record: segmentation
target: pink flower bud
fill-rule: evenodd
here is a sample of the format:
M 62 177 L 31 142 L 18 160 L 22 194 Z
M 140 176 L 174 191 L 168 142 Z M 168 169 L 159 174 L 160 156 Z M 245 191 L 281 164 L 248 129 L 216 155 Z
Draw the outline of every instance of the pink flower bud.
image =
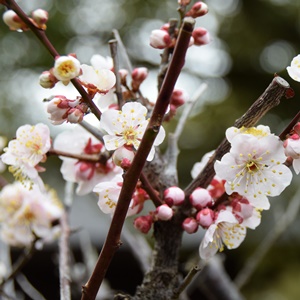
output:
M 294 159 L 298 159 L 300 156 L 300 138 L 298 134 L 294 134 L 284 141 L 284 151 L 286 156 L 291 157 Z
M 8 26 L 10 30 L 27 30 L 28 28 L 27 26 L 19 17 L 13 10 L 6 10 L 3 15 L 3 19 L 4 23 Z
M 37 9 L 33 11 L 32 14 L 31 13 L 33 19 L 36 23 L 38 25 L 41 27 L 43 27 L 43 25 L 45 25 L 48 20 L 48 12 L 42 9 Z
M 167 204 L 163 204 L 157 207 L 155 213 L 156 211 L 156 215 L 158 219 L 159 220 L 166 221 L 171 219 L 173 215 L 173 210 Z
M 164 191 L 164 199 L 165 201 L 170 207 L 174 205 L 177 206 L 183 204 L 185 197 L 184 191 L 178 187 L 174 186 L 169 188 Z
M 209 43 L 210 41 L 210 36 L 207 30 L 204 28 L 198 27 L 200 28 L 196 28 L 192 33 L 192 35 L 194 39 L 194 44 L 198 46 L 205 45 Z
M 163 49 L 171 45 L 171 38 L 169 34 L 169 33 L 164 30 L 157 29 L 152 31 L 150 37 L 150 45 L 154 48 L 159 49 Z
M 64 96 L 56 96 L 48 103 L 47 107 L 47 111 L 50 115 L 49 119 L 51 120 L 52 124 L 57 125 L 62 124 L 67 118 L 67 112 L 70 108 L 68 104 L 68 101 L 66 97 Z
M 207 206 L 211 206 L 213 202 L 211 195 L 207 189 L 202 188 L 198 187 L 199 188 L 196 188 L 190 196 L 190 201 L 193 206 L 198 210 L 199 210 Z
M 198 229 L 199 227 L 197 221 L 193 218 L 187 218 L 183 221 L 182 226 L 182 228 L 188 233 L 190 234 L 195 233 Z
M 132 77 L 132 81 L 131 86 L 132 84 L 132 89 L 133 91 L 137 91 L 139 89 L 140 85 L 146 78 L 148 74 L 148 69 L 144 67 L 139 67 L 141 68 L 136 68 L 132 71 L 131 75 Z
M 121 82 L 124 86 L 126 83 L 126 78 L 128 74 L 128 71 L 125 69 L 121 69 L 118 71 L 120 78 Z
M 53 74 L 49 71 L 43 71 L 39 78 L 39 84 L 44 88 L 53 88 L 58 81 Z
M 207 208 L 206 208 L 199 211 L 196 216 L 196 219 L 199 225 L 200 225 L 204 228 L 208 228 L 214 221 L 214 213 L 211 209 Z
M 83 120 L 84 114 L 82 110 L 78 108 L 73 108 L 68 111 L 67 121 L 74 124 L 75 123 L 79 123 Z
M 206 4 L 204 2 L 200 1 L 198 2 L 196 2 L 192 7 L 186 14 L 186 16 L 190 16 L 194 18 L 196 18 L 204 15 L 208 13 L 208 8 Z
M 181 89 L 174 89 L 171 96 L 170 103 L 170 104 L 175 106 L 177 108 L 184 104 L 189 98 L 188 94 L 183 90 Z
M 213 198 L 218 198 L 224 194 L 225 193 L 225 189 L 224 185 L 226 181 L 216 176 L 215 176 L 208 187 L 207 188 L 207 189 L 212 197 Z
M 123 146 L 118 148 L 117 148 L 113 154 L 113 156 L 112 157 L 115 164 L 116 165 L 121 167 L 124 169 L 128 169 L 130 166 L 132 162 L 135 155 L 133 151 L 129 147 Z
M 153 221 L 153 220 L 152 216 L 146 215 L 148 216 L 143 216 L 137 217 L 134 221 L 134 227 L 140 231 L 145 234 L 148 233 L 151 228 Z

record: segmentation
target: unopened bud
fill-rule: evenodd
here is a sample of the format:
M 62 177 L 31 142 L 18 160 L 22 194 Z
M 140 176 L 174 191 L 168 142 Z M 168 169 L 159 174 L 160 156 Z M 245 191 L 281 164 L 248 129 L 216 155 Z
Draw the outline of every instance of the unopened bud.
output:
M 130 166 L 132 162 L 135 155 L 131 148 L 124 146 L 117 148 L 113 154 L 113 156 L 112 157 L 115 164 L 116 165 L 121 167 L 124 169 L 128 169 Z
M 61 124 L 66 121 L 67 117 L 67 112 L 70 108 L 68 104 L 68 99 L 64 96 L 55 96 L 47 105 L 47 112 L 50 114 L 49 119 L 51 120 L 52 124 L 57 125 Z
M 152 216 L 148 215 L 147 216 L 143 216 L 137 217 L 134 221 L 134 227 L 144 234 L 148 233 L 151 228 L 153 221 L 153 220 Z
M 44 88 L 53 88 L 58 81 L 53 74 L 49 71 L 43 71 L 39 78 L 39 84 Z
M 27 30 L 28 28 L 27 26 L 19 17 L 13 10 L 7 10 L 3 15 L 3 20 L 6 25 L 11 29 L 9 30 Z
M 208 190 L 199 187 L 197 188 L 196 188 L 190 196 L 190 201 L 193 206 L 198 210 L 208 206 L 211 206 L 213 202 L 213 200 Z
M 208 7 L 204 2 L 200 1 L 198 2 L 196 2 L 192 7 L 186 14 L 186 16 L 190 16 L 194 18 L 196 18 L 204 15 L 208 13 Z
M 214 221 L 214 213 L 211 209 L 207 208 L 206 208 L 199 211 L 196 216 L 196 219 L 199 225 L 200 225 L 204 228 L 208 228 Z
M 48 12 L 42 9 L 37 9 L 32 12 L 32 17 L 34 21 L 35 21 L 37 25 L 43 29 L 46 29 L 46 27 L 45 25 L 48 20 Z
M 126 85 L 126 80 L 128 73 L 129 72 L 125 69 L 119 69 L 118 74 L 119 72 L 120 80 L 122 85 Z
M 173 212 L 172 208 L 171 208 L 166 204 L 162 204 L 156 208 L 156 215 L 158 219 L 159 220 L 166 221 L 171 219 L 174 213 Z
M 184 191 L 178 187 L 174 186 L 169 188 L 164 191 L 164 199 L 165 201 L 170 207 L 174 205 L 177 206 L 183 204 L 185 197 Z
M 76 107 L 77 108 L 73 108 L 68 111 L 67 121 L 74 124 L 76 123 L 80 123 L 83 120 L 84 114 L 82 110 Z
M 183 105 L 189 98 L 188 94 L 183 90 L 181 89 L 174 89 L 171 96 L 170 103 L 172 105 L 173 105 L 178 108 L 179 107 Z
M 183 221 L 182 226 L 182 227 L 186 232 L 190 234 L 195 233 L 198 229 L 199 227 L 197 221 L 193 218 L 189 218 L 191 217 L 187 218 Z
M 204 28 L 198 27 L 200 28 L 196 28 L 192 33 L 193 39 L 194 37 L 194 44 L 198 46 L 205 45 L 209 43 L 210 41 L 210 36 L 208 31 Z
M 294 159 L 298 159 L 300 156 L 300 139 L 299 135 L 295 133 L 296 134 L 294 134 L 284 141 L 284 151 L 286 156 L 291 157 Z
M 168 32 L 164 30 L 157 29 L 152 31 L 150 37 L 150 45 L 154 48 L 159 49 L 163 49 L 170 46 L 172 41 L 171 42 L 171 38 Z
M 138 90 L 140 85 L 146 78 L 148 74 L 148 69 L 144 67 L 139 67 L 141 68 L 136 68 L 132 71 L 131 75 L 132 77 L 132 81 L 131 86 L 132 84 L 132 89 L 133 91 L 137 91 Z

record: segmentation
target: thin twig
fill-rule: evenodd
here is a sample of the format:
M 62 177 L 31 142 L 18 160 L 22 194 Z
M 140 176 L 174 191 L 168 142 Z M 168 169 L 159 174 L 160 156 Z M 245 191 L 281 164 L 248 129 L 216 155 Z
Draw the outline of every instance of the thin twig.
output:
M 243 268 L 239 272 L 236 277 L 234 281 L 237 287 L 240 289 L 247 283 L 253 274 L 255 270 L 277 239 L 286 231 L 288 227 L 296 218 L 299 211 L 300 205 L 300 188 L 298 190 L 291 200 L 286 210 L 279 220 L 277 220 L 272 229 L 268 234 L 262 241 L 255 251 L 247 260 Z
M 67 157 L 84 161 L 93 162 L 99 162 L 100 158 L 100 155 L 79 154 L 77 154 L 66 152 L 51 148 L 48 152 L 47 155 L 49 155 L 62 156 Z
M 19 286 L 21 287 L 25 294 L 26 294 L 33 300 L 46 300 L 46 298 L 30 283 L 24 274 L 21 273 L 16 276 L 16 280 Z
M 14 0 L 6 0 L 6 4 L 5 2 L 4 5 L 8 6 L 6 7 L 13 10 L 35 35 L 41 42 L 49 52 L 52 56 L 54 58 L 60 55 L 50 41 L 47 36 L 44 30 L 41 29 L 35 26 L 28 17 L 22 9 L 18 6 Z M 85 90 L 80 83 L 76 78 L 75 78 L 71 80 L 71 81 L 75 88 L 77 89 L 85 103 L 89 106 L 91 110 L 95 115 L 98 119 L 100 119 L 101 113 L 99 109 L 88 94 L 87 94 Z
M 119 109 L 120 107 L 121 109 L 124 103 L 122 93 L 121 83 L 119 71 L 119 67 L 118 50 L 118 43 L 116 39 L 109 41 L 110 51 L 112 59 L 113 59 L 114 73 L 116 77 L 116 87 L 115 85 L 116 92 L 115 92 L 117 97 Z
M 127 70 L 131 73 L 133 69 L 132 65 L 127 52 L 126 48 L 123 43 L 121 38 L 117 29 L 113 29 L 113 31 L 112 31 L 117 42 L 120 50 L 119 52 L 122 57 Z
M 201 270 L 199 266 L 197 265 L 193 266 L 184 279 L 180 286 L 175 290 L 173 298 L 176 299 L 178 298 L 181 293 L 185 290 L 197 273 Z
M 142 183 L 142 188 L 146 191 L 150 198 L 153 202 L 156 207 L 157 207 L 163 204 L 164 203 L 160 198 L 156 190 L 154 190 L 154 189 L 149 181 L 143 172 L 142 172 L 140 176 L 140 179 Z
M 70 275 L 70 260 L 69 262 L 70 252 L 69 254 L 70 249 L 69 240 L 70 232 L 68 216 L 68 211 L 71 206 L 73 202 L 74 192 L 74 183 L 66 182 L 65 187 L 64 204 L 65 208 L 64 212 L 60 218 L 61 233 L 59 243 L 59 266 L 60 288 L 60 300 L 71 300 Z
M 103 135 L 103 133 L 98 129 L 89 123 L 83 120 L 78 124 L 81 126 L 90 133 L 94 136 L 100 141 L 104 144 Z
M 144 135 L 131 166 L 124 176 L 124 180 L 120 195 L 106 240 L 102 249 L 93 273 L 87 283 L 82 289 L 82 300 L 88 300 L 95 299 L 99 288 L 103 280 L 114 254 L 120 246 L 120 236 L 131 198 L 144 165 L 158 132 L 170 100 L 171 95 L 178 77 L 184 64 L 184 60 L 185 56 L 193 29 L 195 21 L 191 18 L 187 18 L 184 23 L 179 35 L 175 49 L 165 80 L 163 84 Z

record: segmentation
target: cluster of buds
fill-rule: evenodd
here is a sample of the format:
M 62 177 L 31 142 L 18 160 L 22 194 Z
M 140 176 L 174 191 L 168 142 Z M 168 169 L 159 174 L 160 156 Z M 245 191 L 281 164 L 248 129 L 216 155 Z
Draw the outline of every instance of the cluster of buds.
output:
M 173 207 L 179 206 L 183 204 L 185 197 L 183 190 L 176 186 L 172 186 L 164 191 L 164 198 L 165 203 L 157 207 L 155 211 L 150 212 L 147 216 L 141 216 L 137 217 L 134 221 L 134 227 L 143 233 L 148 233 L 152 226 L 155 221 L 166 221 L 171 220 L 174 214 Z
M 3 15 L 3 19 L 4 23 L 8 26 L 10 30 L 17 31 L 25 31 L 29 29 L 27 23 L 26 25 L 17 14 L 12 10 L 7 10 Z M 31 14 L 31 18 L 28 19 L 34 24 L 34 25 L 40 29 L 45 30 L 46 28 L 46 23 L 48 20 L 48 12 L 42 9 L 35 9 Z
M 88 109 L 88 106 L 82 102 L 80 96 L 75 100 L 68 100 L 65 96 L 59 95 L 54 97 L 47 103 L 47 112 L 50 114 L 49 118 L 52 124 L 57 125 L 67 122 L 74 123 L 78 123 L 82 121 L 84 116 Z
M 137 67 L 132 70 L 131 75 L 131 87 L 129 86 L 127 82 L 127 78 L 129 73 L 126 69 L 121 69 L 120 68 L 119 73 L 121 84 L 124 88 L 123 94 L 123 98 L 125 101 L 132 101 L 133 98 L 135 98 L 135 93 L 139 91 L 141 85 L 147 77 L 148 75 L 148 69 L 144 67 Z
M 150 39 L 150 44 L 153 48 L 158 49 L 172 48 L 175 46 L 178 33 L 178 28 L 174 29 L 174 32 L 170 33 L 170 24 L 164 24 L 160 29 L 156 29 L 151 32 Z M 204 28 L 200 27 L 193 30 L 190 42 L 190 46 L 194 45 L 199 46 L 208 44 L 210 41 L 210 37 L 208 31 Z M 197 18 L 203 16 L 208 13 L 208 8 L 206 4 L 201 1 L 195 3 L 189 11 L 184 14 L 188 17 Z M 178 1 L 181 10 L 185 11 L 187 6 L 190 4 L 190 1 Z

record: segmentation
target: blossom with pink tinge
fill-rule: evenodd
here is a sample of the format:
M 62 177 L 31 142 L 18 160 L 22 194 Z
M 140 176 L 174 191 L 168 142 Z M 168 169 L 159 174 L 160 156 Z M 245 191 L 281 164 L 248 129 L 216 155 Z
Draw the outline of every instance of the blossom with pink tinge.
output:
M 170 220 L 173 216 L 174 212 L 173 212 L 172 208 L 170 208 L 167 204 L 163 204 L 159 206 L 158 206 L 155 211 L 157 219 L 160 220 L 165 221 Z
M 199 187 L 195 189 L 190 196 L 190 201 L 193 206 L 194 207 L 198 210 L 199 210 L 208 206 L 210 206 L 213 204 L 213 200 L 208 190 L 200 187 Z
M 168 188 L 164 191 L 164 200 L 170 207 L 174 205 L 177 206 L 182 205 L 184 201 L 185 197 L 184 191 L 178 187 L 177 186 L 173 186 Z
M 189 217 L 185 219 L 182 224 L 182 229 L 183 227 L 184 231 L 190 234 L 197 232 L 197 231 L 199 227 L 199 226 L 197 222 L 194 218 L 190 217 Z
M 151 31 L 150 40 L 150 45 L 154 48 L 159 49 L 163 49 L 169 47 L 172 43 L 171 37 L 167 31 L 159 29 L 158 29 Z
M 214 211 L 208 208 L 204 208 L 199 211 L 196 216 L 196 220 L 200 226 L 201 225 L 204 228 L 208 228 L 214 221 L 215 216 Z

